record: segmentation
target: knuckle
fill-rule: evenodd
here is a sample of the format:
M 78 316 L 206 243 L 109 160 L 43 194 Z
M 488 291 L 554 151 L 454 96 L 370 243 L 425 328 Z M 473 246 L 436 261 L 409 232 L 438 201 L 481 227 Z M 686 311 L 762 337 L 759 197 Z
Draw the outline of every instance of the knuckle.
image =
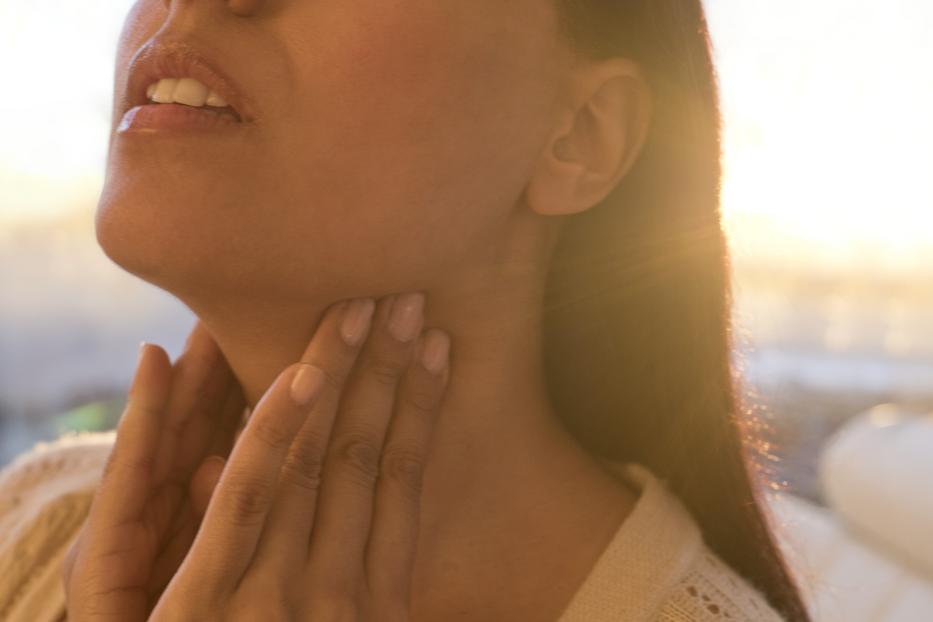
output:
M 385 450 L 382 460 L 382 476 L 387 479 L 395 481 L 417 494 L 421 492 L 425 463 L 425 458 L 421 453 L 405 448 L 390 448 Z
M 283 465 L 283 477 L 292 484 L 309 492 L 315 492 L 321 487 L 324 458 L 324 452 L 317 449 L 306 448 L 290 452 Z
M 430 390 L 425 388 L 412 388 L 405 392 L 403 399 L 403 403 L 410 409 L 423 414 L 429 414 L 434 412 L 439 404 L 438 394 Z
M 379 457 L 382 449 L 376 446 L 370 439 L 358 434 L 352 434 L 339 441 L 337 447 L 337 457 L 349 471 L 353 477 L 357 478 L 360 483 L 367 485 L 374 484 L 379 475 Z
M 237 527 L 252 527 L 262 522 L 271 499 L 272 487 L 268 484 L 257 479 L 246 477 L 240 477 L 232 480 L 228 490 L 230 497 L 229 520 Z
M 271 416 L 270 412 L 264 416 L 257 417 L 254 423 L 253 434 L 262 443 L 272 449 L 280 449 L 289 445 L 292 438 L 291 432 L 286 424 L 281 417 Z
M 342 371 L 335 370 L 327 366 L 319 365 L 319 368 L 322 370 L 325 384 L 327 386 L 339 394 L 342 390 L 347 378 L 347 373 Z
M 379 383 L 386 386 L 394 386 L 398 381 L 405 369 L 405 365 L 401 362 L 382 355 L 377 355 L 370 358 L 366 363 L 366 370 L 369 376 Z

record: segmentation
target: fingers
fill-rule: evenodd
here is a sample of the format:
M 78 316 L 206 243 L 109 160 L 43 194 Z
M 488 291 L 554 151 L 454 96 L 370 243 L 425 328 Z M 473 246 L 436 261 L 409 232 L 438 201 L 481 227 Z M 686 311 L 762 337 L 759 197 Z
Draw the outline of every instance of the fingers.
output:
M 219 423 L 210 447 L 205 453 L 209 455 L 192 475 L 185 489 L 180 482 L 173 486 L 166 486 L 152 506 L 158 515 L 154 520 L 159 541 L 163 543 L 154 564 L 150 584 L 150 597 L 157 599 L 182 562 L 189 550 L 219 477 L 225 457 L 229 455 L 233 442 L 233 436 L 242 417 L 243 396 L 236 384 L 229 393 L 221 414 L 218 418 Z M 168 521 L 163 517 L 175 518 Z M 182 453 L 189 451 L 183 447 Z
M 152 473 L 161 432 L 161 416 L 166 404 L 170 381 L 170 364 L 168 356 L 162 348 L 153 344 L 142 344 L 137 369 L 130 388 L 126 407 L 118 424 L 115 443 L 107 462 L 90 511 L 90 521 L 96 533 L 108 533 L 112 527 L 140 518 L 151 491 Z
M 200 319 L 195 324 L 186 342 L 184 350 L 173 366 L 171 393 L 163 422 L 163 437 L 156 461 L 155 480 L 158 485 L 165 482 L 171 475 L 180 480 L 185 478 L 200 461 L 204 455 L 184 455 L 178 449 L 184 444 L 195 449 L 191 454 L 196 454 L 198 449 L 204 450 L 217 424 L 215 420 L 226 394 L 234 383 L 234 378 L 219 348 Z
M 237 436 L 245 424 L 247 409 L 246 400 L 239 384 L 234 382 L 227 396 L 221 413 L 218 419 L 218 423 L 209 448 L 204 454 L 209 456 L 214 455 L 225 457 L 229 456 Z
M 290 445 L 324 382 L 322 371 L 306 363 L 297 363 L 288 367 L 278 376 L 257 405 L 235 446 L 211 498 L 200 529 L 193 543 L 188 559 L 179 571 L 197 578 L 198 584 L 209 587 L 217 597 L 229 592 L 237 584 L 252 558 L 270 507 L 280 471 Z M 297 402 L 295 396 L 306 399 L 304 404 Z
M 382 299 L 378 306 L 372 332 L 342 394 L 338 416 L 325 461 L 324 474 L 310 543 L 308 569 L 312 583 L 330 594 L 351 594 L 364 576 L 364 552 L 372 520 L 374 487 L 379 474 L 382 447 L 395 402 L 397 386 L 409 365 L 416 340 L 423 325 L 424 294 L 416 293 Z
M 232 447 L 232 433 L 240 418 L 245 407 L 245 399 L 239 386 L 232 373 L 223 362 L 222 380 L 206 385 L 177 446 L 174 459 L 169 469 L 167 480 L 184 486 L 204 459 L 211 455 L 220 455 L 226 457 Z
M 369 332 L 375 305 L 374 299 L 365 298 L 334 305 L 326 313 L 304 353 L 301 360 L 325 370 L 327 381 L 291 447 L 283 467 L 275 500 L 269 519 L 270 528 L 262 537 L 254 565 L 274 568 L 283 573 L 293 573 L 295 568 L 303 568 L 306 561 L 322 469 L 343 386 L 355 363 L 362 344 Z
M 188 499 L 177 513 L 171 534 L 163 534 L 164 545 L 153 565 L 149 586 L 149 595 L 151 599 L 156 599 L 179 567 L 190 548 L 223 469 L 225 462 L 224 457 L 213 455 L 204 460 L 192 476 L 188 492 Z
M 191 479 L 189 496 L 191 500 L 191 508 L 195 516 L 202 518 L 206 512 L 211 497 L 221 476 L 226 460 L 220 456 L 209 456 L 195 472 Z
M 148 584 L 148 594 L 151 608 L 169 582 L 176 573 L 190 549 L 197 532 L 202 516 L 197 514 L 191 504 L 191 500 L 187 497 L 176 511 L 176 520 L 171 527 L 171 531 L 164 534 L 161 539 L 164 545 L 153 563 Z
M 74 569 L 84 567 L 81 578 L 73 587 L 80 587 L 79 594 L 69 601 L 76 611 L 97 611 L 100 619 L 130 619 L 145 607 L 145 585 L 149 570 L 145 561 L 153 555 L 153 543 L 146 530 L 147 505 L 152 491 L 152 472 L 160 437 L 161 416 L 167 401 L 171 375 L 170 361 L 162 347 L 142 343 L 136 372 L 129 391 L 127 403 L 118 425 L 115 443 L 106 464 L 77 547 L 70 563 Z
M 418 538 L 422 479 L 436 418 L 441 408 L 447 380 L 450 339 L 442 330 L 430 329 L 422 337 L 416 350 L 416 363 L 410 367 L 401 387 L 385 445 L 382 452 L 382 466 L 376 492 L 372 527 L 366 551 L 365 565 L 370 589 L 380 597 L 380 602 L 392 610 L 407 606 L 410 601 L 410 583 Z
M 172 368 L 172 382 L 166 410 L 162 418 L 162 438 L 157 453 L 154 478 L 155 495 L 147 521 L 158 542 L 165 543 L 173 533 L 177 535 L 183 521 L 188 519 L 188 512 L 178 510 L 186 501 L 191 473 L 205 457 L 214 438 L 228 427 L 229 408 L 235 407 L 237 398 L 243 406 L 242 393 L 217 345 L 200 320 L 195 323 L 186 343 L 184 350 Z M 164 550 L 159 552 L 160 560 L 164 557 Z

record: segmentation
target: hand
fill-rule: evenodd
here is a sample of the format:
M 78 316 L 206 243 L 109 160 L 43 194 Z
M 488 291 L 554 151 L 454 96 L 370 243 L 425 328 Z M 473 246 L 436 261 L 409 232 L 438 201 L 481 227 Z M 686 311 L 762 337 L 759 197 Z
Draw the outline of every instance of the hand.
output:
M 140 352 L 140 358 L 124 412 L 118 425 L 117 437 L 85 522 L 65 558 L 62 573 L 69 621 L 83 620 L 132 622 L 146 620 L 153 605 L 187 554 L 242 419 L 246 404 L 239 386 L 215 342 L 201 323 L 197 321 L 178 360 L 172 365 L 162 347 L 147 344 Z
M 409 619 L 410 587 L 418 532 L 421 485 L 435 419 L 440 409 L 448 377 L 449 337 L 435 328 L 421 335 L 423 295 L 383 299 L 377 307 L 370 298 L 329 308 L 300 361 L 285 368 L 263 396 L 238 439 L 211 498 L 203 522 L 187 556 L 151 614 L 151 621 L 283 620 L 404 622 Z

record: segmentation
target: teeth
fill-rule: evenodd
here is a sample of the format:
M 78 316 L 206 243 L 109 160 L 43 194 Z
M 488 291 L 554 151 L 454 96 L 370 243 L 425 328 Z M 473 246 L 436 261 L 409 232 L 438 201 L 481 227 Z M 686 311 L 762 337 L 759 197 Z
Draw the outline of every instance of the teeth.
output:
M 211 106 L 224 107 L 230 105 L 223 98 L 214 91 L 210 91 L 207 97 L 206 103 Z
M 147 97 L 152 101 L 159 103 L 179 103 L 200 108 L 205 105 L 219 107 L 225 107 L 229 105 L 222 97 L 197 80 L 185 77 L 187 78 L 164 78 L 150 85 L 147 89 Z
M 191 78 L 183 78 L 178 81 L 173 94 L 175 102 L 198 107 L 203 106 L 207 99 L 209 90 L 205 85 Z
M 158 103 L 170 103 L 174 102 L 173 93 L 178 81 L 177 79 L 171 78 L 166 78 L 159 81 L 155 90 L 152 96 L 152 100 Z

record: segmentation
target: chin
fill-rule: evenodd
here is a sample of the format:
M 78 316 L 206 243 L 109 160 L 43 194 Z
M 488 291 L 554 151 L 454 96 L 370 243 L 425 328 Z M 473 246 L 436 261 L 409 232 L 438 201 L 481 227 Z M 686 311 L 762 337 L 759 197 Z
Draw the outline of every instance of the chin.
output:
M 192 287 L 192 282 L 212 281 L 211 275 L 197 273 L 212 270 L 204 234 L 192 236 L 196 223 L 186 221 L 182 210 L 166 209 L 167 199 L 146 197 L 144 193 L 128 192 L 127 189 L 106 184 L 97 204 L 95 219 L 95 232 L 98 245 L 109 259 L 126 271 L 160 288 L 177 295 Z
M 157 274 L 159 266 L 165 266 L 167 249 L 164 243 L 164 236 L 155 229 L 150 210 L 143 200 L 130 201 L 105 186 L 97 205 L 95 220 L 95 230 L 97 242 L 108 258 L 127 271 L 147 280 Z
M 108 258 L 126 271 L 190 304 L 199 300 L 231 296 L 240 297 L 247 291 L 259 297 L 281 296 L 295 289 L 293 285 L 276 283 L 276 275 L 282 271 L 269 263 L 269 251 L 262 253 L 266 236 L 256 236 L 255 244 L 248 243 L 254 236 L 234 218 L 217 218 L 217 213 L 224 213 L 221 205 L 181 201 L 178 197 L 182 192 L 150 193 L 128 188 L 126 184 L 106 184 L 96 207 L 95 230 L 97 243 Z

